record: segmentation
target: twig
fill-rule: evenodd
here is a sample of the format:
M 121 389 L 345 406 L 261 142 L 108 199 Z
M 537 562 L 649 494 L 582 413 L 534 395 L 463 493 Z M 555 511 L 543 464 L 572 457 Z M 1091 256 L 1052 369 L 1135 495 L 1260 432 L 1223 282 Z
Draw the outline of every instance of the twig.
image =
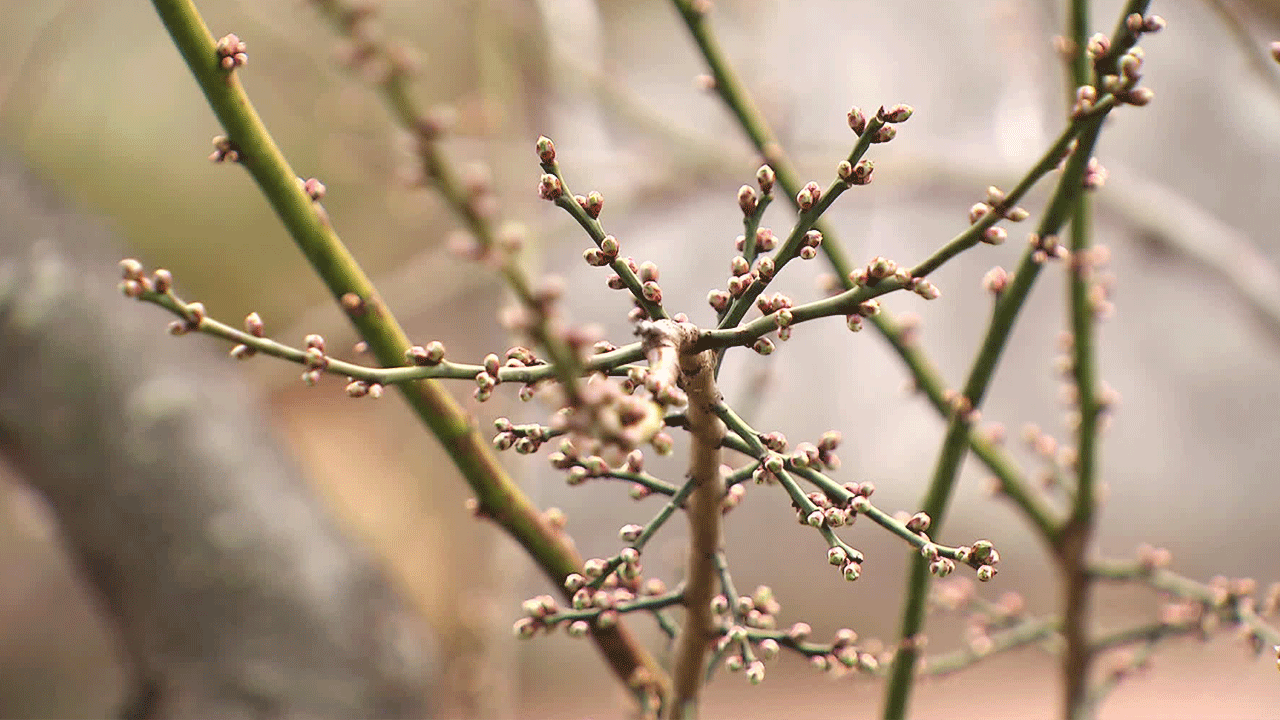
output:
M 785 153 L 721 48 L 703 14 L 691 0 L 672 0 L 696 43 L 715 80 L 715 90 L 737 119 L 752 144 L 775 172 L 777 184 L 788 194 L 794 207 L 801 184 Z M 1046 537 L 1055 524 L 1051 510 L 1034 495 L 1025 479 L 1020 477 L 1012 460 L 975 431 L 968 435 L 975 451 L 999 479 L 1003 493 L 1019 507 Z M 946 384 L 924 352 L 905 338 L 891 314 L 883 310 L 869 320 L 905 363 L 916 385 L 923 390 L 944 417 L 950 412 L 946 397 Z M 911 271 L 930 271 L 955 254 L 979 241 L 983 233 L 1002 216 L 992 211 L 948 244 L 940 252 Z M 812 226 L 823 235 L 822 251 L 846 290 L 854 287 L 849 275 L 853 268 L 833 230 L 820 220 Z M 1018 187 L 1028 191 L 1037 179 L 1054 168 L 1054 163 L 1041 162 L 1021 182 Z M 1060 141 L 1064 150 L 1079 129 L 1074 122 Z M 1111 101 L 1100 97 L 1098 107 L 1105 107 Z

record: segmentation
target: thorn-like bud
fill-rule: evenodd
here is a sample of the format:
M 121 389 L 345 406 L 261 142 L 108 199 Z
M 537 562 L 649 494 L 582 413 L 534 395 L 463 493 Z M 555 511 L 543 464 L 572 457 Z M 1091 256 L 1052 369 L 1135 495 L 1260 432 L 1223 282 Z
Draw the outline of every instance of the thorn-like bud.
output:
M 1125 103 L 1139 107 L 1147 105 L 1154 97 L 1154 91 L 1148 87 L 1138 87 L 1124 95 L 1123 99 Z
M 867 275 L 871 278 L 878 280 L 891 276 L 896 272 L 898 266 L 895 261 L 881 256 L 877 256 L 867 265 Z
M 658 266 L 653 261 L 645 261 L 639 265 L 638 274 L 641 281 L 646 282 L 659 280 L 660 274 Z
M 797 193 L 796 202 L 799 208 L 803 211 L 807 211 L 813 208 L 820 200 L 822 192 L 819 186 L 813 182 L 809 182 Z
M 141 262 L 133 258 L 125 258 L 120 261 L 119 266 L 123 280 L 141 280 L 145 269 Z
M 896 104 L 886 109 L 883 105 L 879 110 L 877 115 L 883 122 L 890 123 L 899 123 L 904 122 L 912 116 L 914 110 L 910 105 L 902 104 Z
M 768 256 L 761 256 L 756 259 L 753 271 L 756 276 L 765 282 L 771 280 L 775 272 L 775 264 L 772 258 Z
M 771 229 L 762 227 L 757 229 L 756 234 L 756 248 L 758 252 L 768 252 L 773 250 L 777 245 L 777 238 Z
M 931 517 L 926 513 L 922 512 L 918 512 L 909 519 L 906 524 L 907 528 L 913 532 L 918 533 L 927 531 L 931 523 Z
M 864 159 L 859 161 L 853 169 L 853 174 L 851 182 L 854 185 L 866 185 L 871 183 L 874 170 L 874 162 Z
M 557 176 L 550 174 L 543 174 L 540 179 L 539 188 L 539 197 L 545 200 L 554 201 L 560 198 L 563 194 L 563 184 Z
M 1105 34 L 1097 33 L 1092 36 L 1088 41 L 1086 47 L 1086 51 L 1090 59 L 1096 60 L 1109 52 L 1111 45 L 1110 39 Z
M 997 296 L 1001 295 L 1008 285 L 1011 277 L 1003 267 L 997 266 L 989 270 L 983 277 L 982 284 L 985 290 Z
M 556 152 L 554 144 L 552 140 L 545 136 L 540 136 L 537 140 L 536 149 L 540 162 L 546 164 L 555 162 L 556 158 Z
M 230 357 L 234 359 L 241 360 L 248 359 L 256 354 L 256 350 L 244 344 L 238 344 L 233 347 L 229 353 Z
M 857 107 L 853 107 L 847 114 L 848 124 L 850 128 L 856 135 L 861 136 L 866 128 L 866 118 L 862 111 Z
M 303 180 L 299 177 L 299 182 L 302 189 L 312 201 L 319 201 L 325 196 L 327 188 L 322 182 L 315 178 L 311 178 Z
M 592 191 L 587 195 L 583 204 L 583 208 L 592 219 L 598 219 L 602 211 L 604 200 L 602 194 L 596 191 Z
M 853 169 L 853 165 L 846 160 L 841 160 L 837 167 L 837 177 L 841 180 L 852 185 Z
M 742 185 L 739 190 L 737 196 L 738 204 L 744 215 L 749 216 L 753 214 L 758 206 L 758 197 L 754 188 L 749 185 Z
M 756 175 L 757 183 L 763 195 L 770 195 L 776 181 L 776 173 L 769 165 L 765 164 L 759 168 Z
M 264 337 L 265 331 L 264 324 L 260 316 L 257 312 L 252 312 L 246 316 L 244 323 L 245 331 L 256 337 Z
M 156 270 L 153 274 L 152 281 L 153 288 L 155 292 L 163 294 L 167 293 L 172 289 L 173 279 L 171 272 L 166 269 L 161 268 Z

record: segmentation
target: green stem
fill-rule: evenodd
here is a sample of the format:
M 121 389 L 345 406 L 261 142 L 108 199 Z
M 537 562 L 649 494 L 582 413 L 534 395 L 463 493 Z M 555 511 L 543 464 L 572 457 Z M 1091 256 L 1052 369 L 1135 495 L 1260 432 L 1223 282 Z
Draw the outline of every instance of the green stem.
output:
M 1089 275 L 1087 265 L 1090 240 L 1091 211 L 1089 198 L 1082 196 L 1072 213 L 1069 247 L 1071 254 L 1068 277 L 1068 306 L 1074 339 L 1073 354 L 1073 371 L 1078 392 L 1081 421 L 1077 433 L 1077 482 L 1068 519 L 1058 540 L 1058 557 L 1063 580 L 1064 602 L 1062 632 L 1064 643 L 1062 662 L 1063 703 L 1062 717 L 1066 720 L 1083 720 L 1094 706 L 1089 697 L 1089 676 L 1094 654 L 1089 647 L 1087 623 L 1092 584 L 1086 573 L 1085 556 L 1094 525 L 1097 410 L 1093 344 L 1093 311 L 1088 295 Z M 1075 103 L 1075 88 L 1093 84 L 1092 71 L 1085 49 L 1089 31 L 1088 0 L 1068 0 L 1067 36 L 1072 46 L 1067 75 L 1073 87 L 1068 89 L 1067 108 Z
M 963 389 L 961 402 L 971 409 L 979 409 L 1012 329 L 1041 268 L 1035 249 L 1029 247 L 1024 253 L 1011 282 L 996 302 L 991 322 Z M 884 718 L 894 719 L 905 717 L 914 676 L 914 668 L 918 653 L 917 642 L 924 628 L 928 580 L 928 564 L 918 556 L 911 559 L 907 592 L 900 633 L 902 644 L 895 656 L 885 700 Z M 938 530 L 944 520 L 968 443 L 971 428 L 967 413 L 953 411 L 931 483 L 921 509 L 931 517 L 934 531 Z M 1039 236 L 1043 238 L 1058 233 L 1081 194 L 1084 173 L 1106 115 L 1098 115 L 1085 122 L 1075 150 L 1068 161 L 1038 229 Z

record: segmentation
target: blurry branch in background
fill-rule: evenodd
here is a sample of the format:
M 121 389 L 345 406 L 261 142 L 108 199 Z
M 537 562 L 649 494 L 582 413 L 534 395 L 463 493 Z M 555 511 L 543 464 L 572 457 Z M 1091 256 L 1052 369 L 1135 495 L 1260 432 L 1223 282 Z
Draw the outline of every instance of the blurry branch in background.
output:
M 0 381 L 0 452 L 49 503 L 61 537 L 114 631 L 125 663 L 123 718 L 257 717 L 266 708 L 283 716 L 322 718 L 421 716 L 429 711 L 429 689 L 438 672 L 427 629 L 366 547 L 343 533 L 263 420 L 263 409 L 235 374 L 194 347 L 158 338 L 149 313 L 119 313 L 108 267 L 120 249 L 107 231 L 41 193 L 34 180 L 0 158 L 0 351 L 6 362 Z
M 1233 5 L 1225 0 L 1202 0 L 1207 7 L 1218 17 L 1222 25 L 1228 32 L 1237 49 L 1261 81 L 1266 84 L 1276 100 L 1280 102 L 1280 70 L 1270 53 L 1259 46 L 1247 27 L 1247 21 Z

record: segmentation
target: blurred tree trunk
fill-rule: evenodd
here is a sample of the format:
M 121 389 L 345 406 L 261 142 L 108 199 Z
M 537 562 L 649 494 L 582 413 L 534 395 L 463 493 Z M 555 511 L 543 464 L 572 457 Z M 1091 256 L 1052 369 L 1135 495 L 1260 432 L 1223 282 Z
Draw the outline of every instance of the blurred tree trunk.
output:
M 230 364 L 201 355 L 193 343 L 165 336 L 161 312 L 127 303 L 115 290 L 117 251 L 106 232 L 48 200 L 24 174 L 0 162 L 0 358 L 0 449 L 31 485 L 47 498 L 70 550 L 117 628 L 136 679 L 136 695 L 123 715 L 136 717 L 213 718 L 318 718 L 423 716 L 430 661 L 423 628 L 369 552 L 343 535 L 274 439 Z

